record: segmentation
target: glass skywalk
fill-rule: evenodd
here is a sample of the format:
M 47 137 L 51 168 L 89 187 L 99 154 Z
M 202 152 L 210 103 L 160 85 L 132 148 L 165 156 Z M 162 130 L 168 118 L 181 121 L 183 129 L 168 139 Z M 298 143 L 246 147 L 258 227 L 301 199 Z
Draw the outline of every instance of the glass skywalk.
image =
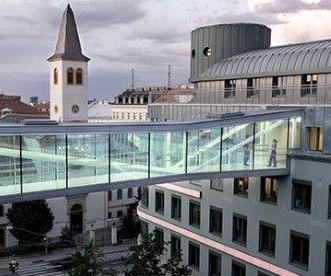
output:
M 260 170 L 279 170 L 287 168 L 287 149 L 300 146 L 301 113 L 296 110 L 290 111 L 268 112 L 264 114 L 245 116 L 238 118 L 218 119 L 195 122 L 154 124 L 150 123 L 135 125 L 124 124 L 108 125 L 89 125 L 29 126 L 25 125 L 0 127 L 0 200 L 3 196 L 18 195 L 53 190 L 62 190 L 107 183 L 112 184 L 146 179 L 146 185 L 156 178 L 166 181 L 168 176 L 202 174 L 229 172 L 250 172 Z

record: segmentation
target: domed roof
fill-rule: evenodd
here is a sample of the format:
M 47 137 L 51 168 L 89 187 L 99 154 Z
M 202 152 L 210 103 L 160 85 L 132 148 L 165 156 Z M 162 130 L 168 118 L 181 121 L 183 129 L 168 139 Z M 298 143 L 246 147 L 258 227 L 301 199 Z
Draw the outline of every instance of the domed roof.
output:
M 331 39 L 328 40 L 316 41 L 272 47 L 265 49 L 256 50 L 232 56 L 221 61 L 212 66 L 199 76 L 199 80 L 210 80 L 231 79 L 235 79 L 251 77 L 263 77 L 277 75 L 291 75 L 315 73 L 324 73 L 331 72 L 331 60 L 330 56 L 331 52 Z

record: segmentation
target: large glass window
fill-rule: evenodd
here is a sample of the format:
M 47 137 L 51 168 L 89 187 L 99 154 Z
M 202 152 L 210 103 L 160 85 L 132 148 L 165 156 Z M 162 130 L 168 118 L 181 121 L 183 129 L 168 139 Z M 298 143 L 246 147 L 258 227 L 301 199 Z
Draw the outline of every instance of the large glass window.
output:
M 234 214 L 233 219 L 233 241 L 241 244 L 242 245 L 246 246 L 247 236 L 247 218 L 244 216 L 236 214 Z
M 65 136 L 63 135 L 55 136 L 57 135 L 41 135 L 39 136 L 22 136 L 22 170 L 23 192 L 29 192 L 56 189 L 62 189 L 66 187 L 65 157 Z M 81 185 L 88 184 L 92 184 L 83 182 Z
M 317 127 L 309 127 L 307 128 L 308 138 L 308 147 L 310 151 L 320 151 L 320 153 L 323 149 L 323 128 Z
M 243 124 L 245 125 L 240 125 L 228 127 L 224 127 L 223 131 L 222 140 L 222 171 L 243 170 L 252 169 L 253 163 L 253 135 L 254 129 L 253 124 Z
M 209 276 L 221 276 L 221 255 L 215 252 L 211 251 L 209 251 Z
M 200 262 L 200 250 L 199 245 L 196 244 L 192 242 L 189 242 L 189 247 L 188 262 L 189 266 L 193 267 L 195 270 L 199 270 Z
M 274 177 L 262 177 L 261 180 L 261 201 L 277 204 L 278 184 L 278 179 Z
M 131 133 L 112 133 L 111 136 L 111 160 L 110 164 L 111 168 L 111 181 L 113 182 L 118 181 L 148 178 L 148 133 L 129 134 Z
M 255 136 L 254 169 L 266 169 L 270 167 L 277 168 L 286 168 L 287 148 L 288 126 L 288 120 L 282 119 L 277 120 L 267 121 L 256 123 Z
M 290 237 L 290 262 L 296 265 L 303 266 L 301 267 L 308 268 L 309 262 L 309 236 L 308 236 L 304 234 L 292 231 L 291 230 Z
M 244 177 L 242 178 L 234 178 L 234 193 L 235 195 L 239 195 L 247 198 L 248 197 L 249 179 L 248 177 Z
M 221 133 L 221 129 L 200 130 L 188 132 L 188 162 L 187 166 L 188 172 L 199 172 L 220 171 L 220 147 Z
M 190 201 L 189 206 L 189 224 L 195 227 L 200 227 L 200 219 L 201 221 L 200 215 L 201 217 L 200 210 L 200 203 L 192 201 Z
M 216 207 L 212 207 L 211 205 L 210 210 L 210 225 L 209 229 L 210 233 L 215 234 L 213 235 L 221 236 L 222 234 L 222 210 Z
M 173 195 L 172 194 L 171 201 L 171 218 L 178 220 L 181 220 L 181 201 L 180 197 Z
M 155 194 L 155 212 L 162 214 L 164 214 L 164 193 L 161 191 L 156 191 Z
M 171 257 L 180 256 L 181 256 L 181 238 L 179 236 L 171 235 L 171 239 L 170 243 L 171 249 L 170 248 Z
M 108 144 L 109 139 L 108 135 L 98 134 L 80 134 L 74 135 L 68 135 L 68 178 L 69 187 L 73 187 L 101 183 L 107 183 L 109 180 L 108 170 L 109 172 L 109 148 Z
M 260 226 L 259 245 L 259 251 L 267 254 L 273 256 L 275 255 L 275 251 L 276 231 L 276 227 L 275 225 L 267 224 L 269 223 L 260 222 Z
M 150 154 L 151 162 L 150 173 L 151 177 L 164 176 L 174 174 L 178 174 L 185 173 L 185 153 L 186 147 L 185 136 L 186 136 L 184 132 L 165 132 L 153 133 L 153 131 L 150 135 Z
M 296 210 L 307 212 L 309 213 L 310 212 L 311 204 L 311 195 L 312 187 L 309 183 L 305 184 L 305 182 L 301 182 L 296 180 L 293 180 L 292 195 L 292 208 Z

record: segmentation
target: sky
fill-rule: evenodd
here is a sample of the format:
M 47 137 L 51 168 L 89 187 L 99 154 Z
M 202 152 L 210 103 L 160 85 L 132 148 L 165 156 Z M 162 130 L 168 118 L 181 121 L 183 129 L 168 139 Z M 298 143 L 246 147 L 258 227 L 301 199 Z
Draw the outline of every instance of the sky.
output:
M 190 32 L 201 25 L 241 22 L 250 22 L 266 24 L 272 29 L 272 45 L 291 43 L 331 38 L 331 0 L 166 0 L 74 0 L 70 1 L 56 0 L 0 0 L 0 91 L 6 94 L 20 95 L 26 99 L 31 96 L 37 96 L 41 99 L 48 99 L 49 95 L 48 69 L 49 65 L 47 60 L 54 52 L 62 14 L 69 1 L 74 12 L 84 54 L 91 58 L 89 65 L 89 98 L 113 99 L 111 98 L 131 85 L 131 69 L 135 68 L 135 86 L 167 86 L 167 76 L 168 64 L 172 64 L 172 86 L 186 84 L 189 76 Z

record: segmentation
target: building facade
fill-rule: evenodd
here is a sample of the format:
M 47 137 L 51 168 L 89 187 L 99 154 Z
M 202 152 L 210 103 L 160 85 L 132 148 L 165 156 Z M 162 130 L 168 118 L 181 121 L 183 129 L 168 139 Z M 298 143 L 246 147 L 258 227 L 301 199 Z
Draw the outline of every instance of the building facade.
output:
M 331 217 L 330 154 L 331 144 L 330 137 L 330 82 L 331 66 L 329 57 L 331 50 L 330 40 L 310 42 L 269 48 L 270 34 L 267 27 L 241 24 L 225 25 L 203 27 L 192 32 L 191 67 L 191 75 L 190 80 L 194 83 L 195 89 L 192 99 L 184 103 L 154 102 L 148 108 L 157 120 L 184 120 L 217 116 L 230 112 L 243 112 L 279 108 L 305 108 L 304 122 L 299 133 L 301 139 L 300 148 L 290 151 L 287 157 L 290 164 L 290 172 L 288 176 L 245 177 L 188 181 L 145 187 L 142 192 L 143 197 L 138 210 L 144 233 L 153 232 L 170 244 L 166 256 L 181 252 L 183 261 L 191 267 L 194 275 L 231 275 L 235 276 L 252 275 L 331 275 Z M 273 159 L 273 153 L 280 153 L 277 147 L 278 137 L 275 143 L 258 148 L 256 152 L 270 152 L 270 159 L 265 161 L 267 165 L 277 166 L 278 158 Z M 232 136 L 232 141 L 243 141 L 251 134 L 248 129 L 239 135 Z M 245 149 L 239 158 L 249 165 L 252 157 Z M 227 50 L 230 37 L 235 49 L 233 53 Z M 204 144 L 206 136 L 202 134 L 198 143 Z M 245 37 L 243 29 L 251 34 Z

